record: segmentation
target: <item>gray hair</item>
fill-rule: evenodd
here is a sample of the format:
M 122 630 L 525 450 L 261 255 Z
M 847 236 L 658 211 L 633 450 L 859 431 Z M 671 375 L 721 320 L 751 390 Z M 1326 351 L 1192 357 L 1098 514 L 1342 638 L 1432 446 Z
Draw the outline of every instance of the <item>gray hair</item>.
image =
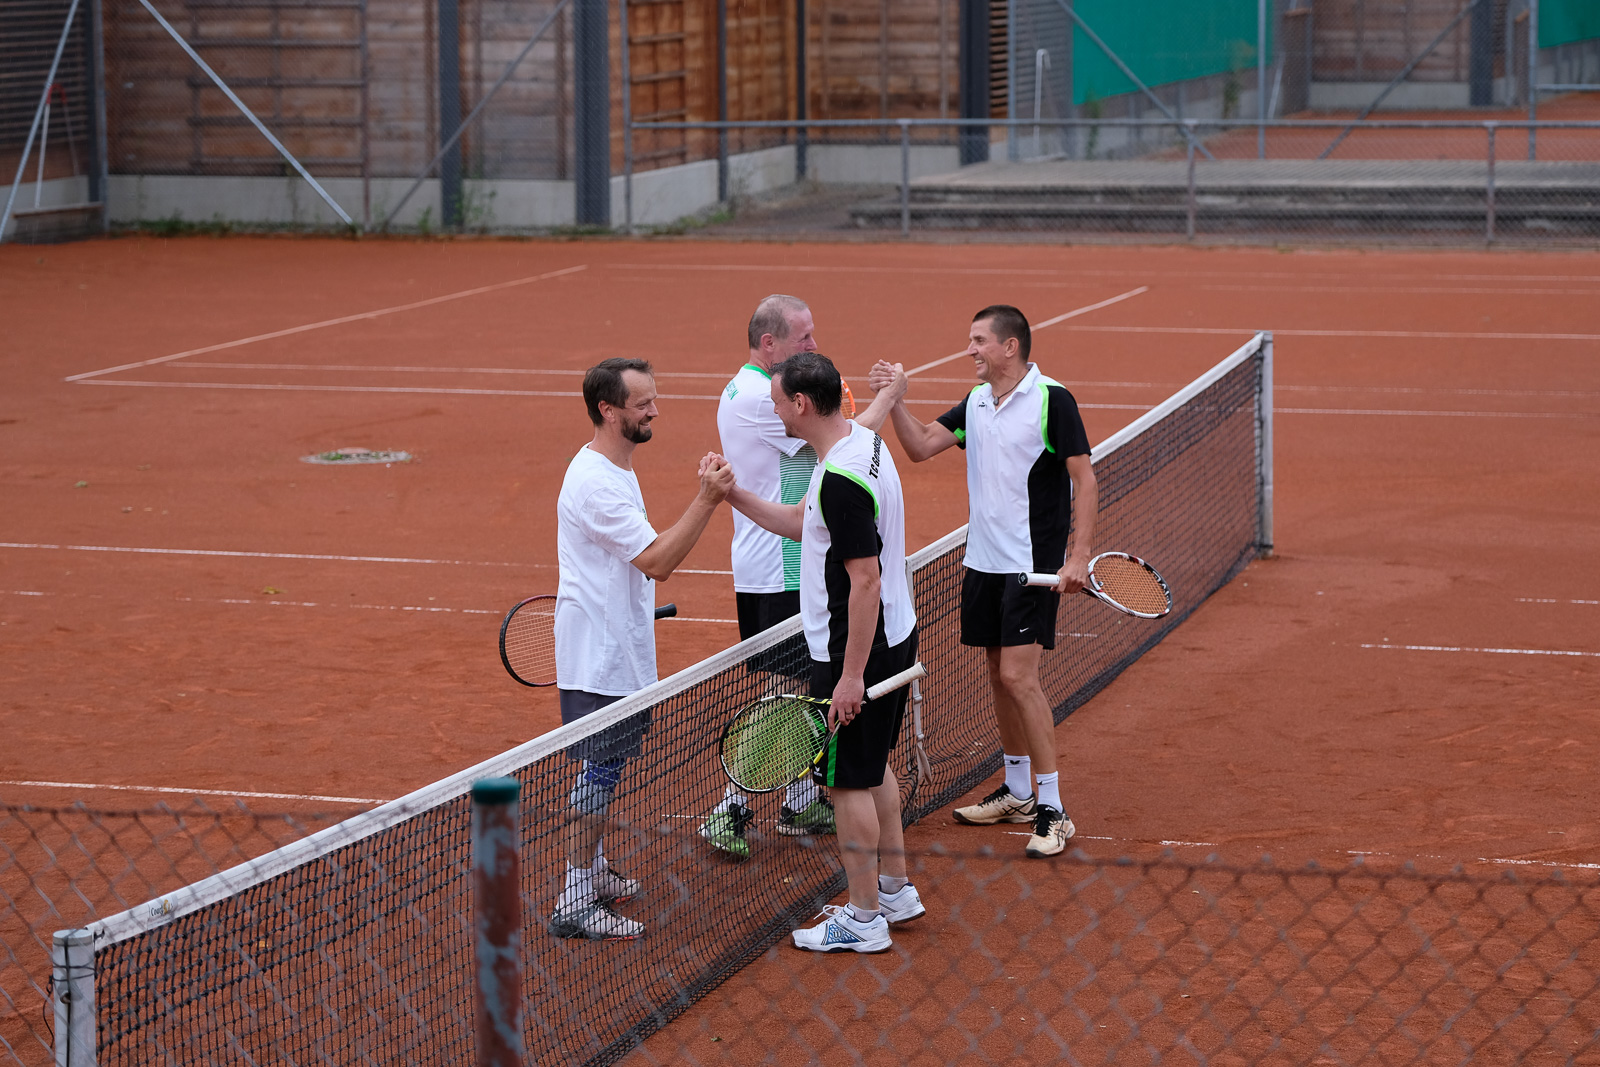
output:
M 750 319 L 748 330 L 748 345 L 750 349 L 759 349 L 763 335 L 770 334 L 780 341 L 786 339 L 789 334 L 788 313 L 809 310 L 809 306 L 803 301 L 795 297 L 781 294 L 773 294 L 763 299 Z

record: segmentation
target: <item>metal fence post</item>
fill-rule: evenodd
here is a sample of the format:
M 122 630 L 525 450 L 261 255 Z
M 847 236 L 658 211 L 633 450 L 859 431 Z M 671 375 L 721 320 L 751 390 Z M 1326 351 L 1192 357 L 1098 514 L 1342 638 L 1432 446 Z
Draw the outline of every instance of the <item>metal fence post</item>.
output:
M 631 235 L 633 231 L 633 122 L 631 104 L 632 84 L 629 35 L 630 31 L 628 0 L 618 0 L 620 20 L 620 48 L 623 139 L 624 201 L 624 231 Z
M 522 989 L 522 928 L 518 804 L 521 783 L 512 777 L 482 779 L 472 785 L 472 871 L 473 875 L 477 1067 L 522 1067 L 526 1062 Z
M 901 236 L 909 236 L 910 230 L 909 186 L 910 176 L 910 127 L 907 120 L 901 119 L 898 124 L 900 128 L 901 170 L 900 204 L 901 208 Z
M 1530 124 L 1537 122 L 1538 64 L 1538 26 L 1539 0 L 1528 0 L 1528 52 L 1527 73 L 1528 117 Z M 1527 148 L 1527 157 L 1530 162 L 1536 160 L 1536 128 L 1531 124 L 1528 129 Z
M 717 0 L 716 10 L 717 24 L 716 50 L 717 66 L 717 122 L 728 123 L 727 44 L 727 0 Z M 728 129 L 724 126 L 717 129 L 717 202 L 726 204 L 729 194 L 728 167 Z
M 57 930 L 53 937 L 51 954 L 55 1036 L 54 1067 L 92 1067 L 96 1062 L 96 1016 L 94 980 L 94 950 L 92 933 L 85 929 Z
M 795 0 L 796 30 L 796 119 L 802 122 L 808 117 L 807 55 L 806 51 L 808 28 L 805 0 Z M 807 176 L 807 162 L 808 134 L 803 124 L 795 129 L 795 173 L 797 182 L 805 180 Z
M 609 5 L 606 0 L 574 0 L 572 27 L 575 207 L 575 222 L 581 226 L 611 227 L 611 93 L 609 66 Z
M 1266 85 L 1266 57 L 1268 10 L 1268 0 L 1258 0 L 1257 82 L 1258 96 L 1258 117 L 1257 134 L 1258 159 L 1266 159 L 1266 121 L 1268 117 Z
M 1185 124 L 1191 127 L 1187 145 L 1187 160 L 1186 235 L 1189 240 L 1193 240 L 1196 234 L 1197 197 L 1196 190 L 1196 146 L 1192 131 L 1193 120 L 1188 120 Z
M 1495 179 L 1496 157 L 1496 124 L 1492 122 L 1485 123 L 1487 137 L 1486 178 L 1486 227 L 1485 236 L 1486 242 L 1492 243 L 1495 239 L 1496 219 L 1496 194 Z
M 437 56 L 438 126 L 441 138 L 446 138 L 461 126 L 460 45 L 459 8 L 457 0 L 437 0 Z M 451 141 L 440 163 L 440 219 L 442 227 L 455 228 L 462 224 L 464 191 L 460 140 Z

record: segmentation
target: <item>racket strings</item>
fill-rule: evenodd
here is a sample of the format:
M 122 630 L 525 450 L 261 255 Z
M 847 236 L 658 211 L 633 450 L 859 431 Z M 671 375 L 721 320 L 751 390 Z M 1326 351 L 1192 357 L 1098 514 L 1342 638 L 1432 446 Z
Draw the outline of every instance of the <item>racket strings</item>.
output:
M 1127 559 L 1112 557 L 1101 560 L 1094 568 L 1094 577 L 1098 587 L 1106 596 L 1129 609 L 1152 614 L 1165 612 L 1170 606 L 1167 592 L 1159 578 L 1144 565 Z
M 737 784 L 751 791 L 769 791 L 794 781 L 810 766 L 825 731 L 817 707 L 811 702 L 791 697 L 767 698 L 748 708 L 731 723 L 723 738 L 722 758 L 729 775 Z
M 517 675 L 532 682 L 543 683 L 555 680 L 554 607 L 537 606 L 518 609 L 506 623 L 504 635 L 505 656 Z

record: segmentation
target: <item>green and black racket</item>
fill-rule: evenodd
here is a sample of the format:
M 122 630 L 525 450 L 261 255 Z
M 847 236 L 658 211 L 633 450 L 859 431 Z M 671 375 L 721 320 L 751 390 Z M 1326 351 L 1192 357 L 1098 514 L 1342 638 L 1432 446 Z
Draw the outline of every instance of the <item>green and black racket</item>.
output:
M 556 684 L 556 672 L 554 625 L 556 596 L 546 594 L 528 598 L 520 602 L 507 614 L 500 629 L 499 650 L 502 662 L 511 677 L 525 686 L 542 687 Z M 654 615 L 657 620 L 677 615 L 676 605 L 670 603 L 655 609 Z
M 801 779 L 819 760 L 837 727 L 830 730 L 825 722 L 831 699 L 781 694 L 761 698 L 739 711 L 723 730 L 720 743 L 721 760 L 726 774 L 735 785 L 751 794 L 769 793 Z M 876 699 L 926 676 L 926 670 L 920 662 L 866 689 L 866 700 Z

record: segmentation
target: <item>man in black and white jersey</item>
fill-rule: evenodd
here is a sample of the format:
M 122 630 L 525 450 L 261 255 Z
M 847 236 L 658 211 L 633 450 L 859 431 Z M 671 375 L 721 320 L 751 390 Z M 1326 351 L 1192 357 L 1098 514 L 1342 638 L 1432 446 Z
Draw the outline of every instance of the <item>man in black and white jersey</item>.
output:
M 1010 305 L 995 305 L 979 310 L 970 327 L 969 349 L 980 384 L 963 400 L 929 424 L 914 418 L 904 402 L 909 380 L 900 365 L 879 361 L 868 381 L 880 393 L 868 415 L 887 397 L 897 437 L 913 461 L 921 462 L 955 445 L 966 450 L 970 517 L 962 597 L 962 642 L 985 649 L 1005 763 L 1005 783 L 981 802 L 954 810 L 957 820 L 969 824 L 1034 823 L 1025 853 L 1036 857 L 1060 854 L 1076 830 L 1061 801 L 1052 713 L 1038 676 L 1041 651 L 1054 647 L 1059 592 L 1077 593 L 1085 583 L 1098 501 L 1088 441 L 1074 397 L 1030 362 L 1031 332 L 1024 314 Z M 1027 572 L 1057 572 L 1057 589 L 1021 586 L 1014 575 Z
M 816 463 L 816 452 L 804 441 L 789 435 L 776 412 L 771 394 L 772 368 L 797 352 L 816 351 L 813 317 L 808 305 L 796 297 L 776 293 L 760 301 L 747 326 L 748 359 L 724 388 L 716 415 L 722 451 L 741 486 L 765 499 L 788 505 L 801 501 Z M 749 639 L 800 612 L 800 544 L 765 530 L 736 510 L 731 554 L 740 638 Z M 788 836 L 834 833 L 835 817 L 831 802 L 809 778 L 786 787 L 776 830 Z M 748 797 L 730 784 L 716 807 L 704 821 L 699 832 L 714 847 L 735 860 L 749 857 L 746 829 L 755 820 Z M 798 651 L 785 643 L 755 658 L 752 669 L 771 670 L 793 660 Z
M 812 695 L 832 697 L 828 720 L 839 725 L 812 777 L 832 791 L 849 899 L 847 906 L 825 908 L 824 922 L 792 934 L 795 947 L 815 951 L 881 952 L 890 947 L 889 924 L 917 919 L 925 910 L 914 886 L 907 881 L 898 781 L 887 760 L 899 736 L 906 700 L 906 689 L 866 702 L 865 687 L 911 666 L 916 652 L 915 616 L 904 566 L 904 500 L 894 461 L 879 435 L 844 418 L 840 408 L 843 383 L 833 363 L 815 352 L 798 354 L 774 367 L 771 388 L 773 405 L 789 434 L 810 444 L 819 458 L 801 503 L 778 504 L 736 485 L 728 501 L 766 529 L 801 543 L 800 599 L 806 639 L 812 663 Z

